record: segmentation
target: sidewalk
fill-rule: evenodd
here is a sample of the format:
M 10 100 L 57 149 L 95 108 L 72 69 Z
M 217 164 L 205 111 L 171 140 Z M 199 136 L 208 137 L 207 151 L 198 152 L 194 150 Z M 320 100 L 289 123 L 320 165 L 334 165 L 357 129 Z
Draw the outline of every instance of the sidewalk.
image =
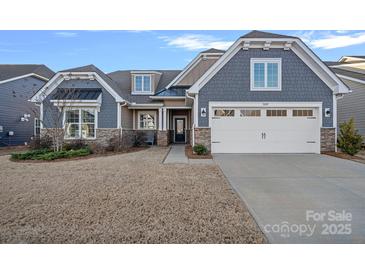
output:
M 185 154 L 185 144 L 173 144 L 165 160 L 164 159 L 164 164 L 214 164 L 214 161 L 211 159 L 188 159 L 186 155 Z

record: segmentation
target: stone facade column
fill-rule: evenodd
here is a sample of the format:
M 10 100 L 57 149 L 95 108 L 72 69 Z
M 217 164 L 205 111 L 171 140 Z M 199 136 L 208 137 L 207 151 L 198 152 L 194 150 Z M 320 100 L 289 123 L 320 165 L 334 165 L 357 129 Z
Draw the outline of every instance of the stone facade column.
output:
M 199 144 L 204 145 L 210 152 L 211 150 L 211 129 L 209 128 L 194 128 L 194 131 L 195 145 Z
M 321 128 L 321 152 L 334 152 L 336 147 L 336 133 L 335 128 Z
M 168 146 L 170 142 L 169 137 L 169 131 L 165 130 L 166 131 L 160 130 L 158 130 L 157 133 L 157 145 L 160 146 Z

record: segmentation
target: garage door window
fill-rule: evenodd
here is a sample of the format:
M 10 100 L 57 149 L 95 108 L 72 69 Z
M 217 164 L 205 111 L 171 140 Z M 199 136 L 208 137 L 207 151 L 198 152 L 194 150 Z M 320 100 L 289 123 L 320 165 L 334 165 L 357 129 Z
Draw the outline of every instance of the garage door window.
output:
M 296 110 L 293 110 L 293 116 L 296 117 L 309 117 L 313 116 L 313 110 L 298 109 L 294 109 Z
M 234 110 L 230 109 L 218 109 L 214 110 L 214 116 L 217 117 L 233 117 L 234 115 Z
M 261 110 L 247 109 L 243 109 L 241 110 L 240 111 L 240 117 L 260 117 L 261 115 Z
M 287 115 L 287 110 L 277 109 L 273 109 L 269 110 L 266 110 L 266 116 L 269 117 L 286 117 Z

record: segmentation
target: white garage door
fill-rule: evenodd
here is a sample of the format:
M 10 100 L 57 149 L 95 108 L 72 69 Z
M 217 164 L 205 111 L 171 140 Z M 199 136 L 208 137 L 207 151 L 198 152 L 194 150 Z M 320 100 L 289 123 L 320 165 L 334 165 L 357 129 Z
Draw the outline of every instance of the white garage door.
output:
M 212 109 L 211 127 L 212 133 L 212 153 L 320 153 L 320 139 L 319 108 L 282 108 L 278 107 L 272 108 L 238 108 L 220 107 Z

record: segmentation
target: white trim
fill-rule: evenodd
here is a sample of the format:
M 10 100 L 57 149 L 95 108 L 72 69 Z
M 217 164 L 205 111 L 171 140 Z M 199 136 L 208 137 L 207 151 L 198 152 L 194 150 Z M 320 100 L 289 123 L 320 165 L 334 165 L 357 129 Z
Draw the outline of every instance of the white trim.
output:
M 117 128 L 121 128 L 121 105 L 118 101 L 117 104 Z
M 115 98 L 116 102 L 124 102 L 125 100 L 111 87 L 95 72 L 58 72 L 35 94 L 31 97 L 30 102 L 40 102 L 44 100 L 54 89 L 58 87 L 60 83 L 67 79 L 79 79 L 85 77 L 87 77 L 83 79 L 95 79 Z
M 185 96 L 150 96 L 148 97 L 154 100 L 180 100 L 185 99 Z
M 143 70 L 139 71 L 140 70 L 136 70 L 129 72 L 132 74 L 160 74 L 160 75 L 163 73 L 156 71 L 148 71 L 144 70 L 143 72 Z
M 201 60 L 208 59 L 218 59 L 225 53 L 199 53 L 193 60 L 189 62 L 187 66 L 166 86 L 166 89 L 170 88 L 172 86 L 183 78 L 194 68 L 199 64 Z
M 199 118 L 200 112 L 198 108 L 199 106 L 199 102 L 198 95 L 195 95 L 194 106 L 194 123 L 195 127 L 199 127 Z
M 166 114 L 166 108 L 164 107 L 162 108 L 163 118 L 163 129 L 165 132 L 166 129 L 167 124 L 166 126 L 167 119 Z
M 343 79 L 349 80 L 355 82 L 362 83 L 360 84 L 365 84 L 365 81 L 363 80 L 358 79 L 343 75 L 339 74 L 337 74 L 337 76 Z
M 152 109 L 156 109 L 165 106 L 162 104 L 139 104 L 133 103 L 129 105 L 128 104 L 128 109 L 148 109 L 148 108 Z
M 30 74 L 26 74 L 15 77 L 0 81 L 0 85 L 1 84 L 17 80 L 28 77 L 32 77 L 32 76 L 40 79 L 46 81 L 50 80 L 49 79 L 38 74 L 34 73 L 28 73 Z
M 322 125 L 322 115 L 323 117 L 322 110 L 322 102 L 244 102 L 222 101 L 212 101 L 210 102 L 209 103 L 209 129 L 211 126 L 211 122 L 213 115 L 213 108 L 220 107 L 238 108 L 242 107 L 246 107 L 269 108 L 276 108 L 280 107 L 285 108 L 293 108 L 297 107 L 306 108 L 318 108 L 319 110 L 318 116 L 319 122 L 320 127 L 324 127 Z
M 152 88 L 152 75 L 150 74 L 137 74 L 133 75 L 133 89 L 131 93 L 133 95 L 149 95 L 154 94 Z M 136 88 L 136 77 L 142 77 L 142 89 L 141 91 L 137 91 Z M 150 81 L 149 90 L 144 91 L 144 77 L 149 77 L 150 79 Z
M 348 93 L 349 91 L 348 87 L 314 54 L 300 39 L 286 38 L 277 38 L 273 39 L 269 39 L 272 42 L 282 42 L 282 45 L 275 45 L 276 48 L 287 48 L 289 42 L 291 45 L 290 49 L 310 67 L 314 73 L 316 73 L 331 89 L 335 93 Z M 254 47 L 253 42 L 256 42 L 256 48 L 263 48 L 265 43 L 268 39 L 266 38 L 241 38 L 236 41 L 216 63 L 208 69 L 198 81 L 196 81 L 188 91 L 190 93 L 198 93 L 201 88 L 242 48 L 242 43 L 246 44 L 249 44 L 249 48 Z M 274 44 L 271 44 L 270 48 L 274 48 Z
M 96 134 L 98 127 L 98 112 L 97 108 L 93 107 L 89 107 L 85 106 L 86 107 L 74 107 L 76 108 L 71 107 L 67 107 L 64 109 L 63 110 L 63 116 L 62 123 L 64 131 L 64 139 L 67 140 L 94 140 L 97 138 Z M 80 136 L 78 137 L 66 137 L 65 123 L 66 113 L 67 110 L 78 110 L 79 112 L 79 130 Z M 81 137 L 81 131 L 82 119 L 81 110 L 94 110 L 94 137 Z
M 158 119 L 159 117 L 158 124 L 158 130 L 160 130 L 161 132 L 162 128 L 162 108 L 159 108 L 158 111 L 159 111 L 158 116 L 159 116 Z
M 44 123 L 43 118 L 43 102 L 41 102 L 40 105 L 40 117 L 41 125 L 41 129 L 43 129 L 43 121 Z
M 343 62 L 343 59 L 347 58 L 348 60 L 349 58 L 357 60 L 361 60 L 365 62 L 365 58 L 358 57 L 346 56 L 342 56 L 339 60 L 338 62 Z
M 167 106 L 164 108 L 169 109 L 192 109 L 192 107 L 186 106 Z
M 250 61 L 250 90 L 253 91 L 281 91 L 282 89 L 282 59 L 280 58 L 251 58 Z M 268 74 L 267 67 L 269 63 L 273 63 L 278 64 L 278 86 L 276 87 L 267 87 L 267 76 Z M 264 65 L 264 87 L 255 87 L 254 84 L 254 65 L 257 63 L 263 63 Z
M 333 128 L 335 128 L 335 152 L 337 152 L 337 132 L 338 134 L 337 126 L 337 97 L 334 93 L 333 98 L 333 111 L 332 109 L 333 117 Z
M 156 130 L 157 128 L 156 121 L 157 123 L 156 114 L 157 116 L 157 111 L 137 111 L 137 128 L 138 130 Z M 154 117 L 154 119 L 155 127 L 153 129 L 151 128 L 141 128 L 140 125 L 140 114 L 148 114 Z
M 173 127 L 174 135 L 173 133 L 174 139 L 174 143 L 176 143 L 175 134 L 176 125 L 175 124 L 175 118 L 184 118 L 185 120 L 184 124 L 185 126 L 184 132 L 185 130 L 184 137 L 184 143 L 186 143 L 186 139 L 187 135 L 186 137 L 187 121 L 187 115 L 173 115 Z
M 34 136 L 36 136 L 37 135 L 36 130 L 37 126 L 36 125 L 38 120 L 39 122 L 39 129 L 41 129 L 41 122 L 39 118 L 35 117 L 34 118 Z
M 134 112 L 136 112 L 134 108 L 133 111 L 133 126 L 132 127 L 134 131 L 136 128 L 136 121 L 135 117 L 136 113 Z

